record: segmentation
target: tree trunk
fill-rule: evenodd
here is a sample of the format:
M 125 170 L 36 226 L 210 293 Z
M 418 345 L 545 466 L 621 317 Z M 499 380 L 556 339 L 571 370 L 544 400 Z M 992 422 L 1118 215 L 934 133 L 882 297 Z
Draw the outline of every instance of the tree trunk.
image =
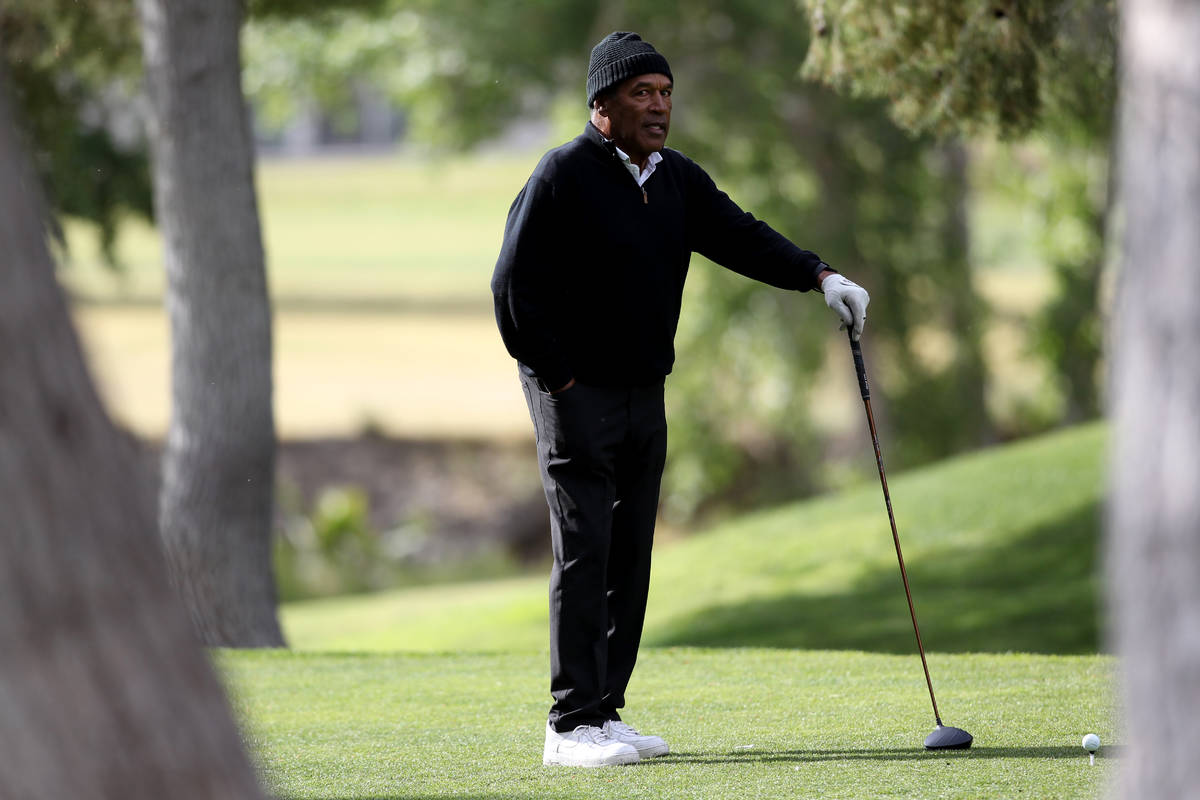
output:
M 969 255 L 970 237 L 969 208 L 970 203 L 969 152 L 961 140 L 952 139 L 943 143 L 938 150 L 944 172 L 946 191 L 941 241 L 944 257 L 952 267 L 946 273 L 946 292 L 951 299 L 947 323 L 957 345 L 954 362 L 949 368 L 953 384 L 953 393 L 959 399 L 960 415 L 958 440 L 948 443 L 955 451 L 989 444 L 995 439 L 988 410 L 986 395 L 987 373 L 981 334 L 985 312 L 975 289 Z
M 272 398 L 271 324 L 261 234 L 253 181 L 253 152 L 240 72 L 239 36 L 243 4 L 237 0 L 139 0 L 151 114 L 156 211 L 165 246 L 168 309 L 172 334 L 172 416 L 165 449 L 159 515 L 170 570 L 203 642 L 221 646 L 278 646 L 284 644 L 276 616 L 271 550 L 275 444 Z
M 1200 730 L 1200 484 L 1200 46 L 1200 3 L 1195 0 L 1125 0 L 1122 5 L 1121 165 L 1120 186 L 1125 224 L 1122 265 L 1111 344 L 1114 350 L 1112 411 L 1115 423 L 1108 550 L 1110 596 L 1117 646 L 1123 658 L 1127 753 L 1122 758 L 1122 794 L 1131 798 L 1197 798 L 1200 790 L 1192 760 Z
M 137 800 L 261 797 L 221 691 L 169 583 L 156 537 L 151 498 L 130 444 L 112 426 L 89 379 L 45 243 L 39 185 L 17 142 L 4 87 L 0 85 L 0 282 L 0 643 L 0 746 L 6 768 L 0 770 L 0 798 L 105 798 Z

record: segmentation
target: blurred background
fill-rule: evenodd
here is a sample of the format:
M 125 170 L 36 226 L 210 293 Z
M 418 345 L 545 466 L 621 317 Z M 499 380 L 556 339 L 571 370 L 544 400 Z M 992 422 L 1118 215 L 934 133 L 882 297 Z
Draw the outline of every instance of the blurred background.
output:
M 1098 418 L 1103 374 L 1101 331 L 1112 278 L 1104 260 L 1111 195 L 1112 37 L 1105 4 L 1081 4 L 1070 46 L 1088 53 L 1041 88 L 1059 99 L 1032 124 L 998 115 L 998 124 L 947 131 L 901 107 L 833 91 L 838 67 L 810 44 L 812 21 L 803 7 L 769 0 L 479 3 L 462 0 L 310 2 L 250 1 L 242 38 L 243 80 L 258 149 L 257 178 L 274 315 L 276 413 L 280 439 L 275 546 L 282 600 L 523 572 L 549 557 L 546 514 L 534 463 L 532 433 L 515 371 L 495 329 L 489 283 L 509 205 L 544 151 L 577 135 L 587 119 L 583 89 L 590 46 L 613 29 L 635 29 L 669 58 L 676 80 L 670 145 L 699 161 L 738 203 L 867 288 L 873 299 L 865 346 L 889 469 L 908 467 Z M 14 2 L 0 12 L 8 68 L 55 214 L 60 277 L 111 415 L 143 444 L 148 464 L 155 465 L 170 415 L 170 343 L 163 299 L 162 247 L 152 217 L 138 25 L 126 3 Z M 662 505 L 662 538 L 674 540 L 734 514 L 875 480 L 846 342 L 819 295 L 786 293 L 747 280 L 696 257 L 690 273 L 668 395 L 671 442 Z M 1092 529 L 1094 508 L 1078 526 Z

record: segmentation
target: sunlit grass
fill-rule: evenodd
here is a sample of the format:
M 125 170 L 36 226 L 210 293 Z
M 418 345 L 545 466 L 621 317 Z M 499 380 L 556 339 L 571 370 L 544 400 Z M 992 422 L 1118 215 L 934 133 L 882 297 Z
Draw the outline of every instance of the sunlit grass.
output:
M 548 693 L 544 655 L 514 653 L 364 654 L 222 653 L 217 657 L 268 787 L 281 798 L 341 799 L 466 798 L 493 800 L 624 798 L 994 798 L 1100 798 L 1117 765 L 1121 734 L 1112 711 L 1113 660 L 1102 656 L 942 655 L 934 658 L 939 703 L 946 722 L 968 729 L 976 738 L 972 750 L 934 754 L 921 747 L 934 721 L 916 657 L 850 652 L 674 648 L 644 650 L 627 697 L 626 717 L 637 726 L 665 736 L 674 748 L 670 756 L 627 767 L 579 770 L 540 766 Z M 1093 767 L 1079 743 L 1083 733 L 1097 732 L 1105 745 Z
M 352 435 L 366 429 L 381 429 L 396 435 L 457 437 L 484 436 L 508 438 L 529 435 L 529 422 L 514 363 L 503 348 L 490 313 L 395 313 L 352 311 L 314 312 L 284 310 L 275 315 L 275 393 L 278 430 L 285 437 Z M 123 424 L 153 437 L 165 430 L 170 412 L 168 326 L 162 309 L 150 307 L 83 306 L 75 312 L 95 374 L 112 413 Z
M 281 303 L 297 300 L 372 300 L 402 298 L 416 302 L 452 299 L 486 311 L 491 303 L 488 282 L 499 248 L 507 209 L 537 160 L 532 156 L 428 162 L 401 157 L 372 156 L 300 160 L 266 160 L 259 164 L 258 185 L 272 295 Z M 71 263 L 62 273 L 64 282 L 78 293 L 101 299 L 157 298 L 163 287 L 161 244 L 154 228 L 133 219 L 123 226 L 117 252 L 125 269 L 117 276 L 101 264 L 92 232 L 81 222 L 67 226 Z

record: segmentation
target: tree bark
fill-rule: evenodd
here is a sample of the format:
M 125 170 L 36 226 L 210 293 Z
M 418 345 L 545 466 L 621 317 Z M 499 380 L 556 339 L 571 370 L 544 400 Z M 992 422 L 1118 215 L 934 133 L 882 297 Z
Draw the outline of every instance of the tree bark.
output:
M 6 767 L 0 770 L 0 798 L 105 798 L 137 800 L 261 797 L 224 697 L 167 579 L 155 531 L 151 498 L 129 441 L 120 436 L 103 411 L 89 378 L 45 244 L 40 187 L 18 143 L 0 74 L 0 274 L 0 643 L 0 747 Z
M 1123 661 L 1127 753 L 1122 756 L 1122 795 L 1132 798 L 1196 798 L 1200 791 L 1192 760 L 1200 728 L 1200 544 L 1200 47 L 1200 3 L 1195 0 L 1126 0 L 1122 3 L 1120 171 L 1121 206 L 1125 219 L 1122 265 L 1111 345 L 1114 349 L 1112 407 L 1115 424 L 1107 560 L 1115 640 Z
M 159 516 L 170 569 L 203 643 L 224 646 L 279 646 L 284 643 L 275 610 L 276 597 L 271 561 L 275 442 L 272 402 L 272 337 L 263 248 L 253 180 L 253 149 L 241 79 L 239 40 L 243 4 L 237 0 L 138 0 L 150 100 L 156 213 L 163 236 L 167 276 L 167 304 L 172 330 L 172 417 L 165 446 Z

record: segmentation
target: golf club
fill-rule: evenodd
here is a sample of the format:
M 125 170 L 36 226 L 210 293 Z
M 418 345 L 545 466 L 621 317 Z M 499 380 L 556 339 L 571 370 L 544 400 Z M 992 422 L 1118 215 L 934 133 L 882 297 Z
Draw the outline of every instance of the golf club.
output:
M 885 473 L 883 460 L 871 405 L 868 385 L 860 342 L 853 339 L 853 330 L 849 329 L 850 343 L 862 399 L 865 408 L 878 467 L 878 471 L 890 523 L 901 574 L 926 681 L 936 721 L 936 728 L 924 740 L 925 748 L 931 750 L 970 748 L 973 738 L 971 734 L 961 729 L 943 725 L 938 709 L 930 676 L 910 589 Z

